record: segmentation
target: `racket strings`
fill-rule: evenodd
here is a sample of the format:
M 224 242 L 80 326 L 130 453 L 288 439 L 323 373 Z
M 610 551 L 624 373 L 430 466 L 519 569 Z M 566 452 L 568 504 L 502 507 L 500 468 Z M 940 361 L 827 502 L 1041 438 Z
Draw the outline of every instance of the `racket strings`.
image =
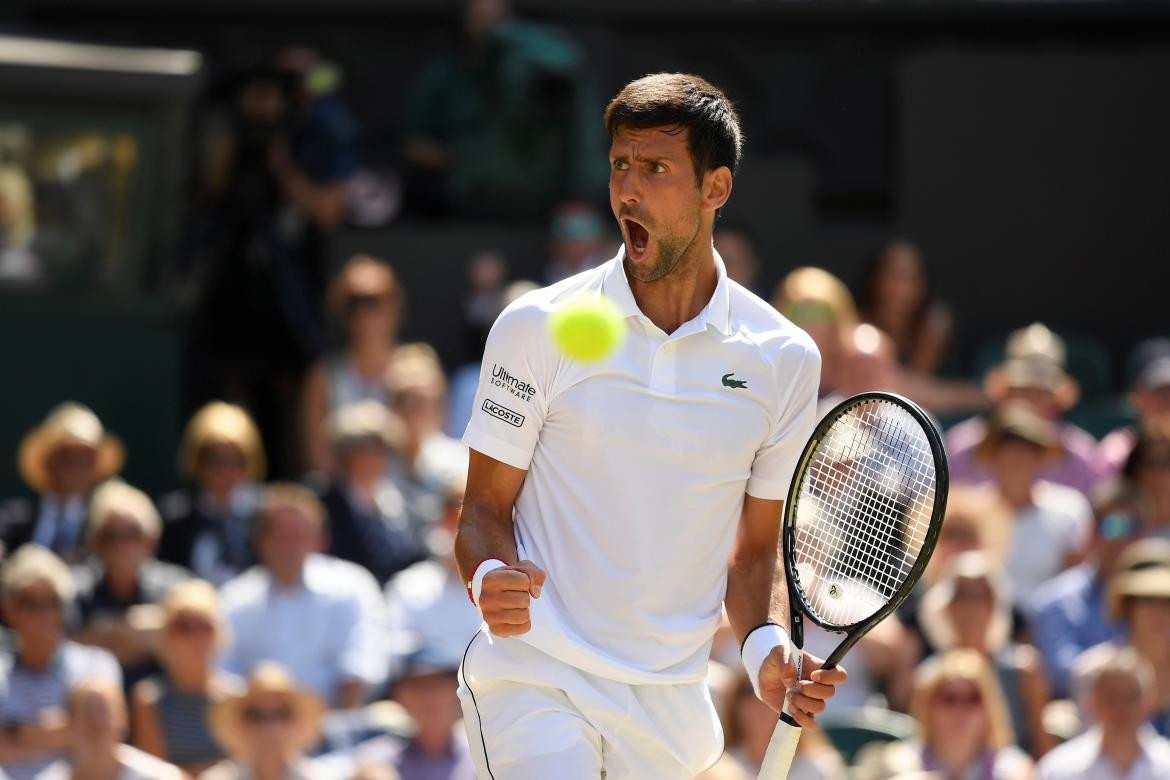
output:
M 844 627 L 868 617 L 890 601 L 910 574 L 928 535 L 934 502 L 936 479 L 934 455 L 918 420 L 893 402 L 872 399 L 852 408 L 830 426 L 807 467 L 797 499 L 794 546 L 798 582 L 808 604 L 824 623 Z

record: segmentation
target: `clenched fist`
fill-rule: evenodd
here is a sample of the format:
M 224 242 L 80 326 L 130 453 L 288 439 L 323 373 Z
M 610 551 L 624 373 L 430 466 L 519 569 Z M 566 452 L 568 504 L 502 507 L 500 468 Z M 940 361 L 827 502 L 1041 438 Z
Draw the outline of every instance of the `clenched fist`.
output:
M 775 646 L 761 665 L 759 679 L 760 695 L 762 700 L 778 713 L 783 708 L 785 697 L 789 700 L 789 714 L 802 728 L 816 727 L 815 716 L 824 711 L 826 701 L 835 694 L 836 686 L 847 680 L 847 672 L 842 668 L 822 669 L 824 661 L 805 652 L 802 667 L 802 680 L 797 681 L 795 663 L 791 657 L 792 649 L 787 645 Z
M 529 604 L 531 598 L 538 598 L 546 577 L 545 573 L 530 561 L 525 560 L 513 565 L 495 569 L 484 575 L 478 604 L 483 617 L 493 635 L 504 637 L 516 636 L 528 632 L 531 627 Z

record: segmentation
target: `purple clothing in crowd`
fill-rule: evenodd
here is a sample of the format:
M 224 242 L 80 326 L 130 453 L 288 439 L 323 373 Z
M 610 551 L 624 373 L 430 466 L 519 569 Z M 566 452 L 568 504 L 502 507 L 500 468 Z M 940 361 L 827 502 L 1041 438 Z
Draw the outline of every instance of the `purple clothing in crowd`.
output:
M 1114 473 L 1098 460 L 1096 440 L 1088 432 L 1068 422 L 1060 422 L 1059 426 L 1061 442 L 1065 452 L 1063 459 L 1040 471 L 1039 479 L 1075 488 L 1087 495 L 1096 483 Z M 987 434 L 987 421 L 981 417 L 975 417 L 958 424 L 949 430 L 945 438 L 950 470 L 950 478 L 953 483 L 982 484 L 992 481 L 991 470 L 975 460 L 975 450 Z

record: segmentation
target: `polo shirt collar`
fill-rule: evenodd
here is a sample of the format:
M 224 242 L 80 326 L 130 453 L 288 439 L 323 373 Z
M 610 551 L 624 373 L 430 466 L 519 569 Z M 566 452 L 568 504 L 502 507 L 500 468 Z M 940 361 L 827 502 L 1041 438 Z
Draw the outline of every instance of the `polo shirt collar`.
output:
M 619 309 L 624 317 L 644 316 L 635 299 L 624 269 L 625 249 L 624 244 L 609 262 L 603 277 L 603 292 Z M 696 317 L 704 327 L 713 326 L 724 335 L 730 335 L 730 300 L 729 281 L 724 263 L 718 252 L 713 249 L 717 280 L 716 287 L 708 303 Z

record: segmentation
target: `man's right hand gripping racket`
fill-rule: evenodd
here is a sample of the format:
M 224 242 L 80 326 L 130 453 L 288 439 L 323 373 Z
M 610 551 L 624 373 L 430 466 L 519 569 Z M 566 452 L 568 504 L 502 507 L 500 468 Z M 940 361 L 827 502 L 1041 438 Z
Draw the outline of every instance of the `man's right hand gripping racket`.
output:
M 922 409 L 907 399 L 890 393 L 868 392 L 852 397 L 835 407 L 816 427 L 798 462 L 784 510 L 783 549 L 791 615 L 790 637 L 799 680 L 801 672 L 804 616 L 826 630 L 845 634 L 843 641 L 826 660 L 824 668 L 834 668 L 861 637 L 902 603 L 919 579 L 933 551 L 942 522 L 948 489 L 948 470 L 939 432 Z M 760 780 L 780 780 L 788 775 L 801 730 L 785 706 L 766 753 L 759 776 Z

